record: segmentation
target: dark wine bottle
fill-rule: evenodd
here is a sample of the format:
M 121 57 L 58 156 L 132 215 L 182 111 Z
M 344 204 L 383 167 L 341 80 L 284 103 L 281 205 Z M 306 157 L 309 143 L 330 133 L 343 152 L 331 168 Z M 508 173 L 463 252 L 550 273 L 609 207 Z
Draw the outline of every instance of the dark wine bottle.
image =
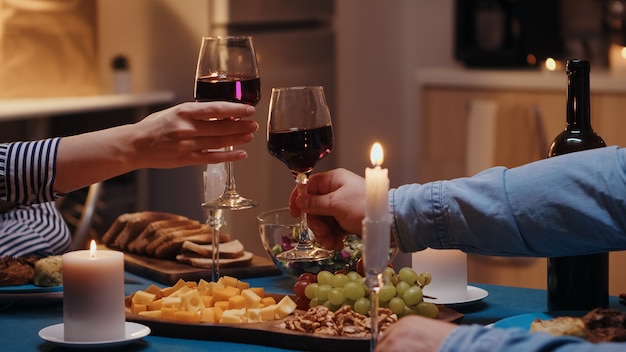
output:
M 609 260 L 608 253 L 600 253 L 587 255 L 548 258 L 548 310 L 553 311 L 576 310 L 588 310 L 600 307 L 606 308 L 608 304 L 608 280 Z M 590 120 L 590 66 L 588 60 L 568 60 L 566 68 L 567 82 L 566 127 L 553 141 L 548 152 L 548 157 L 590 149 L 605 147 L 605 142 L 592 128 Z

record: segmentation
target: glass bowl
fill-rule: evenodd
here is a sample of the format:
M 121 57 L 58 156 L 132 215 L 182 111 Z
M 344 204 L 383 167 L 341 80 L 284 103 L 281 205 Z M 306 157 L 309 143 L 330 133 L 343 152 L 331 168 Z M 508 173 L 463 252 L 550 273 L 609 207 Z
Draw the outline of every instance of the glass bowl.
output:
M 280 208 L 261 213 L 257 217 L 261 240 L 265 249 L 275 264 L 284 274 L 296 277 L 306 272 L 316 274 L 323 270 L 327 270 L 334 273 L 338 271 L 356 271 L 357 263 L 361 257 L 362 251 L 362 241 L 355 235 L 349 235 L 344 240 L 344 246 L 342 250 L 333 250 L 333 257 L 325 260 L 313 262 L 292 262 L 277 260 L 276 255 L 295 246 L 300 228 L 299 219 L 292 217 L 287 208 Z M 397 252 L 397 250 L 391 250 L 391 259 Z

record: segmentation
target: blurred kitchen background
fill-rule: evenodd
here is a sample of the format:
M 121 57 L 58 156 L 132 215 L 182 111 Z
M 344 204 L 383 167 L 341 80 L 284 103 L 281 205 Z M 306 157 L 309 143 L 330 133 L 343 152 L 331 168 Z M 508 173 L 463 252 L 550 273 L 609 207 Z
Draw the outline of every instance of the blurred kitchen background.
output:
M 610 144 L 626 144 L 626 131 L 622 116 L 626 108 L 626 59 L 622 57 L 624 2 L 610 0 L 526 1 L 502 0 L 323 0 L 311 1 L 273 0 L 0 0 L 0 140 L 4 141 L 70 134 L 135 121 L 150 112 L 192 99 L 196 61 L 202 35 L 234 33 L 253 35 L 260 65 L 263 98 L 254 117 L 262 125 L 252 144 L 245 146 L 250 158 L 235 164 L 237 187 L 242 194 L 259 201 L 259 207 L 230 214 L 228 228 L 250 251 L 263 255 L 255 218 L 262 211 L 285 206 L 294 181 L 284 165 L 268 155 L 265 145 L 267 108 L 271 86 L 324 85 L 334 121 L 335 149 L 314 172 L 340 167 L 362 174 L 369 163 L 369 148 L 378 140 L 383 146 L 392 186 L 470 175 L 483 168 L 495 165 L 515 166 L 544 157 L 550 140 L 565 126 L 565 75 L 562 68 L 566 58 L 588 58 L 592 64 L 592 119 L 595 129 Z M 102 221 L 105 228 L 120 213 L 147 209 L 172 212 L 202 220 L 202 166 L 169 170 L 142 170 L 105 182 L 106 211 Z M 490 258 L 470 255 L 468 267 L 470 281 L 545 288 L 545 259 Z M 611 293 L 626 292 L 626 287 L 618 285 L 617 269 L 611 271 Z M 611 257 L 613 269 L 626 264 L 619 252 Z M 400 255 L 398 265 L 410 265 L 410 256 Z M 554 62 L 554 67 L 546 68 L 545 62 Z

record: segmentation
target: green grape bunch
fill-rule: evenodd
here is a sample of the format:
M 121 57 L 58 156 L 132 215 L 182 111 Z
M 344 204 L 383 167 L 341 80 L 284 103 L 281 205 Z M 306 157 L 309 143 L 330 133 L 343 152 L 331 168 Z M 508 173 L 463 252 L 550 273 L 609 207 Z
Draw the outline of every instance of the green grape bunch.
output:
M 349 305 L 357 313 L 368 316 L 370 312 L 370 291 L 361 275 L 354 271 L 333 274 L 329 271 L 320 271 L 317 275 L 309 274 L 302 274 L 294 286 L 294 291 L 299 310 L 322 305 L 334 312 L 345 305 Z M 424 301 L 423 288 L 433 280 L 429 272 L 418 273 L 410 267 L 403 267 L 397 273 L 392 267 L 388 267 L 383 272 L 384 284 L 379 291 L 379 307 L 388 308 L 399 317 L 411 314 L 416 314 L 436 319 L 440 310 L 436 304 Z

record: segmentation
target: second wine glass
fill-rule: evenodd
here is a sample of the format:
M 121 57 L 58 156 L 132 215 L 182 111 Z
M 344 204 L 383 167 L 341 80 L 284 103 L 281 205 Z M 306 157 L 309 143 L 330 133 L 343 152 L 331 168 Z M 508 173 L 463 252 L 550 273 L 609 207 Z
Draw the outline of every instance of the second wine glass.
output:
M 203 37 L 197 64 L 194 96 L 196 101 L 225 101 L 245 103 L 254 106 L 260 101 L 260 79 L 255 51 L 251 36 L 229 36 L 227 37 Z M 218 198 L 210 202 L 205 202 L 202 207 L 214 209 L 226 209 L 237 210 L 257 207 L 257 202 L 239 195 L 236 189 L 234 173 L 234 164 L 230 161 L 226 166 L 227 175 L 226 184 L 223 194 Z M 225 149 L 231 152 L 234 147 L 230 146 Z
M 306 192 L 306 186 L 309 175 L 318 161 L 331 152 L 333 145 L 333 133 L 330 113 L 325 98 L 323 87 L 319 86 L 300 86 L 302 87 L 273 88 L 270 100 L 267 133 L 267 144 L 269 153 L 284 163 L 295 177 L 299 193 Z M 315 246 L 308 227 L 306 213 L 302 213 L 300 221 L 300 231 L 297 245 L 293 248 L 277 255 L 277 259 L 288 261 L 318 261 L 332 257 L 332 252 Z

